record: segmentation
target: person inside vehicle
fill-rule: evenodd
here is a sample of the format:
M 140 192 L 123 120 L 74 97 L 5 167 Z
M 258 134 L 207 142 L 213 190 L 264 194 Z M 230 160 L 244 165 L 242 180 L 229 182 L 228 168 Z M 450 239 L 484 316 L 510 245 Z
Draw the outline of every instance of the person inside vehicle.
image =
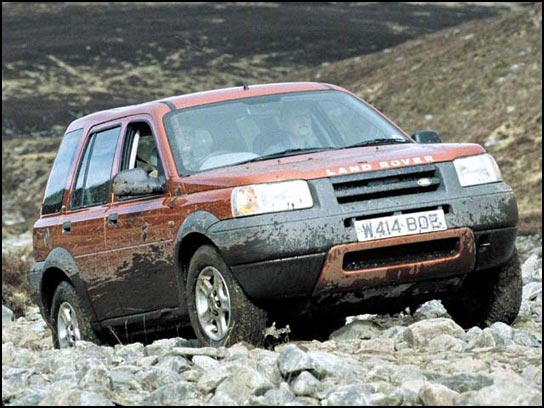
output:
M 280 107 L 279 118 L 280 128 L 268 133 L 264 133 L 256 138 L 254 142 L 254 151 L 259 154 L 265 155 L 292 149 L 301 149 L 321 146 L 319 140 L 314 132 L 312 124 L 312 115 L 309 109 L 298 104 L 289 103 L 285 103 Z
M 286 104 L 282 108 L 281 113 L 282 125 L 289 136 L 289 142 L 296 148 L 306 148 L 319 147 L 320 143 L 319 140 L 315 134 L 312 125 L 312 116 L 310 110 L 299 105 Z
M 158 165 L 159 161 L 158 151 L 154 140 L 152 134 L 145 135 L 141 135 L 138 130 L 135 137 L 138 143 L 135 167 L 142 168 L 148 172 L 149 177 L 153 178 L 157 178 L 159 175 Z

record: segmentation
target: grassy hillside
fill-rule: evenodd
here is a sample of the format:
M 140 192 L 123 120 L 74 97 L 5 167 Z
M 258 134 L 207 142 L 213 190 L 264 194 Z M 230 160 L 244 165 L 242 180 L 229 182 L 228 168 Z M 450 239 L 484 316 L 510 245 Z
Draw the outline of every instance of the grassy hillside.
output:
M 251 83 L 281 81 L 299 70 L 391 47 L 410 39 L 473 19 L 480 19 L 514 7 L 511 3 L 491 3 L 492 7 L 459 3 L 454 7 L 420 3 L 204 3 L 9 3 L 2 3 L 2 136 L 41 135 L 58 135 L 69 121 L 89 112 L 179 94 L 233 85 L 241 80 Z
M 541 208 L 541 48 L 541 12 L 511 3 L 472 4 L 450 3 L 444 6 L 434 3 L 330 3 L 308 4 L 250 3 L 178 4 L 104 3 L 2 3 L 2 237 L 27 232 L 37 217 L 48 173 L 64 128 L 68 122 L 89 112 L 183 93 L 230 86 L 242 79 L 254 83 L 302 79 L 334 82 L 356 92 L 382 109 L 407 130 L 431 127 L 441 131 L 447 141 L 491 142 L 489 150 L 498 156 L 507 180 L 513 183 L 525 213 Z M 457 28 L 458 23 L 472 21 Z
M 474 142 L 482 144 L 497 158 L 505 178 L 515 189 L 522 213 L 526 219 L 541 218 L 542 198 L 542 4 L 490 19 L 470 22 L 407 42 L 399 46 L 366 56 L 352 58 L 302 73 L 299 78 L 323 81 L 341 85 L 353 91 L 376 106 L 409 132 L 419 129 L 431 128 L 440 132 L 446 142 Z

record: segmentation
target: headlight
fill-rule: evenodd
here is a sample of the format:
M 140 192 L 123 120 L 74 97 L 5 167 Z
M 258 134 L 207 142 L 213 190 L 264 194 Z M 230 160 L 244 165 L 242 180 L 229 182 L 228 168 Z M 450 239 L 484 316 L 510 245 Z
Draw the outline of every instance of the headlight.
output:
M 260 184 L 238 187 L 233 190 L 231 199 L 233 216 L 237 217 L 260 214 L 301 209 L 313 207 L 313 200 L 307 182 L 302 180 L 291 181 L 266 184 Z
M 497 164 L 491 155 L 487 154 L 483 154 L 481 155 L 473 156 L 457 159 L 453 161 L 460 183 L 463 187 L 476 185 L 501 181 L 502 179 L 501 173 Z

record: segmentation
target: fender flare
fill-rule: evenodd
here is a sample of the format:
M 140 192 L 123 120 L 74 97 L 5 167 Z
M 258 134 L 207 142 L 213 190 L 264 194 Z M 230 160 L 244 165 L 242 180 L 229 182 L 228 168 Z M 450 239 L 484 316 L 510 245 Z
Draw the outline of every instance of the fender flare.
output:
M 207 230 L 213 225 L 221 221 L 214 215 L 205 211 L 198 211 L 191 214 L 184 220 L 177 233 L 174 246 L 174 263 L 176 270 L 176 280 L 180 311 L 185 315 L 188 315 L 185 288 L 185 272 L 182 267 L 182 259 L 181 261 L 182 250 L 181 245 L 184 239 L 189 235 L 193 233 L 198 233 L 213 243 L 213 241 L 207 236 Z
M 214 215 L 205 211 L 198 211 L 191 214 L 184 220 L 177 233 L 175 241 L 175 265 L 178 267 L 182 266 L 180 265 L 181 244 L 185 237 L 192 233 L 199 233 L 212 241 L 207 234 L 208 228 L 221 221 Z
M 95 325 L 97 318 L 89 296 L 87 290 L 87 286 L 80 275 L 80 270 L 74 257 L 67 249 L 61 247 L 57 247 L 50 251 L 43 264 L 41 277 L 40 278 L 40 294 L 43 286 L 43 276 L 47 270 L 54 268 L 60 270 L 67 276 L 69 281 L 74 287 L 79 294 L 82 305 L 86 310 L 89 316 L 91 316 L 91 324 Z
M 71 280 L 74 275 L 79 275 L 79 268 L 75 260 L 70 252 L 64 248 L 58 247 L 51 250 L 44 262 L 43 268 L 44 272 L 51 268 L 55 268 L 60 270 L 64 272 Z

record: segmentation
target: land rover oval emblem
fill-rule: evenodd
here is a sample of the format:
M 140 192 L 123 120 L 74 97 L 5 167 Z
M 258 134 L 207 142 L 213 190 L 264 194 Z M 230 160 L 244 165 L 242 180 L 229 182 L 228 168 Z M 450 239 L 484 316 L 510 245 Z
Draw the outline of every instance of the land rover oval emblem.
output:
M 431 185 L 432 184 L 432 180 L 429 178 L 422 178 L 418 180 L 417 183 L 420 187 L 427 187 Z

